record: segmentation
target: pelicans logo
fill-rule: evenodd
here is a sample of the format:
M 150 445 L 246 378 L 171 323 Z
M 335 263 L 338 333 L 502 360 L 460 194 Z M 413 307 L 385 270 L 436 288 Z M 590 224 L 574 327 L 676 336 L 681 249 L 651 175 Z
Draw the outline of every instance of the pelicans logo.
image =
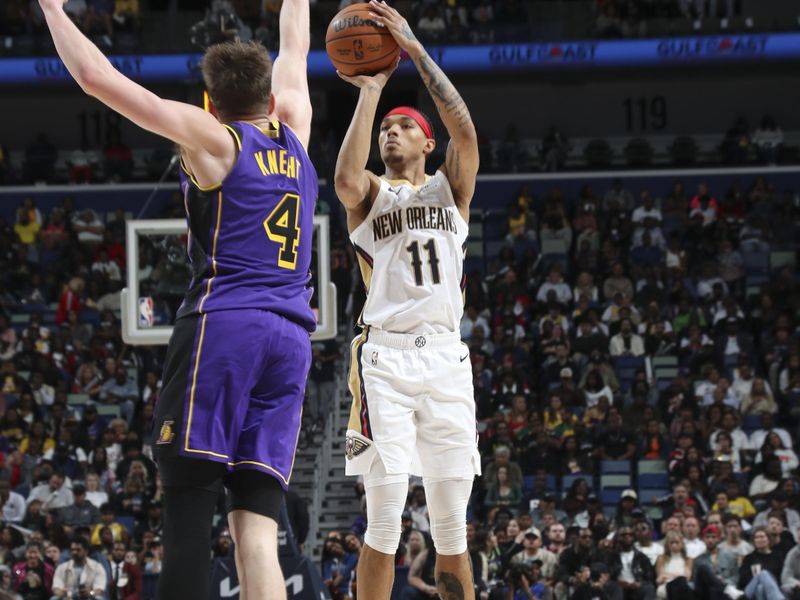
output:
M 345 451 L 346 457 L 349 461 L 360 455 L 369 448 L 369 443 L 362 439 L 351 436 L 346 436 Z

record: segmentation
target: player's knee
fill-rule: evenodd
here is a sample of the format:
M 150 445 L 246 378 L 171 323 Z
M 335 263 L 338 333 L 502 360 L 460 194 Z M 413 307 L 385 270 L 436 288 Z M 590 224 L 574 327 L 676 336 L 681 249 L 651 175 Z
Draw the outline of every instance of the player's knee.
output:
M 431 534 L 436 552 L 441 555 L 448 556 L 463 554 L 467 550 L 466 531 L 466 511 L 472 488 L 472 480 L 439 480 L 431 481 L 425 480 L 425 486 L 430 518 Z
M 367 514 L 368 526 L 365 536 L 365 543 L 373 549 L 384 554 L 395 554 L 399 545 L 401 534 L 401 518 L 408 489 L 407 476 L 393 479 L 389 478 L 385 478 L 384 485 L 371 485 L 367 482 L 366 492 L 367 500 Z
M 364 539 L 365 543 L 371 548 L 381 553 L 392 555 L 396 553 L 399 546 L 401 535 L 400 519 L 395 523 L 369 523 Z

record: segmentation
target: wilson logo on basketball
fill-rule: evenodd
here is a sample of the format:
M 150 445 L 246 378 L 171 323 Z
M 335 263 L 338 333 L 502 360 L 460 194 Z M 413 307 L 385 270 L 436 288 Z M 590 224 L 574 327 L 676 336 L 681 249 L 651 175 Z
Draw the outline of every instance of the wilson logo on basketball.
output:
M 347 29 L 366 26 L 377 27 L 382 27 L 382 25 L 371 19 L 367 19 L 357 16 L 353 16 L 349 17 L 343 17 L 333 23 L 333 29 L 336 33 Z

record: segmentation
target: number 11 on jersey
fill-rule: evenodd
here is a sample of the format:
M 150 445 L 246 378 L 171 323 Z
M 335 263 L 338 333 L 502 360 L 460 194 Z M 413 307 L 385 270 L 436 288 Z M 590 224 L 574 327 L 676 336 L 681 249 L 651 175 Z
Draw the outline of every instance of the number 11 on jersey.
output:
M 440 284 L 439 261 L 436 251 L 435 239 L 430 238 L 422 247 L 428 252 L 428 263 L 430 266 L 431 276 L 434 284 Z M 411 255 L 411 264 L 414 270 L 415 282 L 417 286 L 423 286 L 423 272 L 418 240 L 406 247 L 406 249 Z

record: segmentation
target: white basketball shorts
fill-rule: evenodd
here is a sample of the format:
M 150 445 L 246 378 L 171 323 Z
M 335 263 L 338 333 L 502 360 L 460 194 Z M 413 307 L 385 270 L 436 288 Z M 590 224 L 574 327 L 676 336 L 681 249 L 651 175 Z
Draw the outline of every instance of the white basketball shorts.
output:
M 480 458 L 478 453 L 472 373 L 468 347 L 462 342 L 458 333 L 424 335 L 391 333 L 367 327 L 352 343 L 349 385 L 353 399 L 346 441 L 346 475 L 369 474 L 378 460 L 382 461 L 386 475 L 407 474 L 439 478 L 471 478 L 480 473 Z

